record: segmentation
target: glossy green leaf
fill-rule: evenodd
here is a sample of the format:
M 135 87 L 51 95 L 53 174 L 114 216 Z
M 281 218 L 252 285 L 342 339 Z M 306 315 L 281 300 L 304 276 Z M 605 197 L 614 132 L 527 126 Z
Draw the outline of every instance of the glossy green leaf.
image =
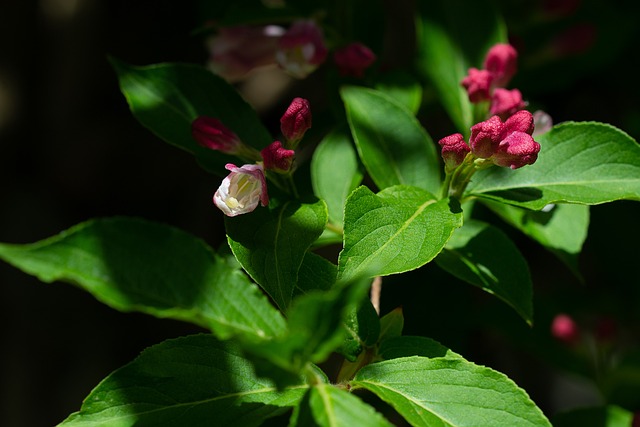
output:
M 308 387 L 302 383 L 279 392 L 271 381 L 256 376 L 250 362 L 244 358 L 236 346 L 218 341 L 210 335 L 195 335 L 166 341 L 147 349 L 134 361 L 112 373 L 95 388 L 85 400 L 80 411 L 69 416 L 60 426 L 92 426 L 103 425 L 113 427 L 154 427 L 161 426 L 168 427 L 224 425 L 243 427 L 259 426 L 267 418 L 283 413 L 290 407 L 297 405 Z
M 361 159 L 373 181 L 381 189 L 396 185 L 409 185 L 416 186 L 436 194 L 440 186 L 440 161 L 433 141 L 410 111 L 385 94 L 371 89 L 360 87 L 342 87 L 341 94 L 346 108 L 349 125 Z
M 386 340 L 381 343 L 378 351 L 378 355 L 385 360 L 397 359 L 403 357 L 418 356 L 430 358 L 446 357 L 449 358 L 463 358 L 460 355 L 452 351 L 435 340 L 426 337 L 416 336 L 398 336 Z
M 481 221 L 471 220 L 465 222 L 463 226 L 456 231 L 436 260 L 437 264 L 442 268 L 460 279 L 479 287 L 501 299 L 514 308 L 530 325 L 533 320 L 533 297 L 532 284 L 529 270 L 526 260 L 512 241 L 499 229 Z
M 422 87 L 419 81 L 412 75 L 402 70 L 394 70 L 380 76 L 375 85 L 375 89 L 387 95 L 405 107 L 415 115 L 418 111 L 421 105 L 422 99 Z
M 523 390 L 503 374 L 485 367 L 479 366 L 459 358 L 428 358 L 415 356 L 395 359 L 372 364 L 362 368 L 351 383 L 353 388 L 366 388 L 391 405 L 413 426 L 469 426 L 474 425 L 488 427 L 551 426 L 548 420 Z
M 304 257 L 303 261 L 298 272 L 298 281 L 293 294 L 304 294 L 313 290 L 327 290 L 331 288 L 336 281 L 337 271 L 337 266 L 321 256 L 311 252 L 307 252 Z
M 350 361 L 355 361 L 358 355 L 367 347 L 375 344 L 380 334 L 380 320 L 375 309 L 369 300 L 362 303 L 358 308 L 351 311 L 347 315 L 344 323 L 347 330 L 346 337 L 339 351 L 342 354 Z
M 593 205 L 623 199 L 640 200 L 640 146 L 629 135 L 610 125 L 591 122 L 571 122 L 558 125 L 548 132 L 536 138 L 540 143 L 541 149 L 537 163 L 514 170 L 495 167 L 476 173 L 467 189 L 467 195 L 481 197 L 534 209 L 540 209 L 551 203 L 564 202 Z
M 544 246 L 561 260 L 579 277 L 578 258 L 587 235 L 589 224 L 589 206 L 584 205 L 566 204 L 549 205 L 544 211 L 534 211 L 501 203 L 485 200 L 485 204 L 505 221 Z
M 437 201 L 433 195 L 419 188 L 407 186 L 394 186 L 375 194 L 365 187 L 360 187 L 353 192 L 347 201 L 345 212 L 344 248 L 339 257 L 339 276 L 345 279 L 359 275 L 366 274 L 370 276 L 395 274 L 415 269 L 432 260 L 442 249 L 456 228 L 461 226 L 462 214 L 458 204 L 448 199 Z
M 117 72 L 121 89 L 127 100 L 134 116 L 143 125 L 163 140 L 194 154 L 199 163 L 207 170 L 220 175 L 225 173 L 224 164 L 234 160 L 230 156 L 199 146 L 191 135 L 191 122 L 199 116 L 207 116 L 217 118 L 226 126 L 238 135 L 245 144 L 259 149 L 272 142 L 272 138 L 260 121 L 255 111 L 244 101 L 235 88 L 205 68 L 193 65 L 181 64 L 159 64 L 143 67 L 132 66 L 112 58 L 111 62 Z
M 290 427 L 352 427 L 356 426 L 379 427 L 392 427 L 391 423 L 384 418 L 370 406 L 352 394 L 329 384 L 319 384 L 310 389 L 301 403 L 295 410 Z
M 0 244 L 0 258 L 45 282 L 64 281 L 74 284 L 89 292 L 102 302 L 120 311 L 139 311 L 159 317 L 183 320 L 211 329 L 219 338 L 226 338 L 238 334 L 259 339 L 281 335 L 286 328 L 283 317 L 269 302 L 262 292 L 236 267 L 217 255 L 201 240 L 180 230 L 165 225 L 132 218 L 97 219 L 80 224 L 58 235 L 33 244 L 19 245 Z
M 347 196 L 361 183 L 363 176 L 358 160 L 356 152 L 347 129 L 339 128 L 328 134 L 316 148 L 311 163 L 311 173 L 312 183 L 315 194 L 326 202 L 329 214 L 329 220 L 341 229 L 343 225 L 343 218 L 344 206 Z
M 235 256 L 248 273 L 273 299 L 283 312 L 289 306 L 298 278 L 298 271 L 310 246 L 322 232 L 327 222 L 327 209 L 323 200 L 311 204 L 288 201 L 273 209 L 259 208 L 249 214 L 225 218 L 225 222 L 229 244 Z
M 554 427 L 573 427 L 577 426 L 584 427 L 629 427 L 633 425 L 634 414 L 622 408 L 612 405 L 604 407 L 581 408 L 567 412 L 563 412 L 556 415 L 552 418 Z
M 493 44 L 507 42 L 506 28 L 492 3 L 487 0 L 480 0 L 471 2 L 460 0 L 418 1 L 419 13 L 416 21 L 418 54 L 417 62 L 418 68 L 424 77 L 428 78 L 439 94 L 440 100 L 459 132 L 467 135 L 474 121 L 474 112 L 465 89 L 460 85 L 470 67 L 482 68 L 485 54 Z

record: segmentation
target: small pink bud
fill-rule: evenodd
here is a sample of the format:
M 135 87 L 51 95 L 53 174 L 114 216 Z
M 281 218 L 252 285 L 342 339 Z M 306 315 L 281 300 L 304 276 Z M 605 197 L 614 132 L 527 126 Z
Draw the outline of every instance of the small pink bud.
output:
M 251 212 L 260 204 L 263 206 L 267 206 L 269 202 L 267 191 L 266 182 L 262 166 L 258 164 L 249 164 L 238 167 L 230 163 L 224 167 L 231 172 L 222 182 L 220 186 L 214 195 L 213 200 L 214 204 L 226 215 L 231 217 Z
M 193 121 L 191 125 L 192 137 L 203 147 L 229 154 L 236 154 L 242 148 L 242 143 L 236 134 L 221 123 L 218 119 L 204 116 L 200 116 Z
M 504 119 L 508 117 L 516 112 L 525 108 L 527 104 L 523 101 L 521 92 L 516 89 L 509 90 L 501 88 L 498 88 L 493 91 L 490 110 L 490 114 L 499 116 Z
M 493 116 L 486 121 L 477 124 L 472 127 L 470 141 L 471 149 L 476 157 L 489 159 L 496 165 L 515 169 L 536 162 L 540 146 L 531 136 L 534 130 L 533 117 L 528 111 L 522 110 L 513 115 L 503 123 L 498 116 Z
M 505 87 L 517 71 L 517 51 L 510 44 L 496 44 L 487 53 L 484 64 L 484 68 L 491 73 L 493 80 L 493 85 L 496 87 Z
M 502 140 L 492 158 L 493 163 L 499 166 L 508 167 L 512 169 L 516 169 L 526 165 L 534 164 L 537 159 L 540 148 L 540 145 L 527 133 L 517 131 L 511 133 Z
M 334 56 L 334 60 L 339 70 L 340 74 L 344 76 L 363 77 L 365 70 L 375 62 L 376 58 L 375 54 L 366 46 L 364 44 L 355 42 L 335 51 Z
M 492 82 L 492 77 L 490 72 L 486 70 L 479 70 L 475 68 L 470 68 L 468 71 L 468 75 L 462 80 L 461 84 L 467 91 L 469 99 L 472 103 L 475 103 L 488 100 L 490 99 L 490 90 Z
M 311 128 L 312 122 L 312 118 L 309 101 L 303 98 L 298 97 L 293 99 L 286 111 L 280 120 L 282 133 L 285 137 L 290 146 L 295 146 L 296 143 L 302 139 L 307 130 Z
M 296 21 L 280 39 L 278 45 L 278 49 L 276 53 L 276 59 L 279 65 L 292 76 L 296 78 L 304 78 L 312 72 L 326 59 L 327 53 L 327 49 L 324 43 L 322 31 L 313 21 Z
M 290 170 L 296 151 L 283 148 L 280 141 L 275 141 L 261 151 L 264 162 L 264 167 L 269 170 L 273 170 L 277 172 L 284 173 L 288 172 Z
M 464 140 L 462 134 L 457 133 L 441 139 L 439 143 L 442 148 L 441 154 L 445 164 L 445 169 L 448 173 L 459 166 L 470 151 L 470 148 Z
M 551 333 L 553 337 L 560 341 L 570 345 L 576 344 L 579 339 L 580 332 L 578 327 L 574 320 L 569 316 L 565 314 L 558 314 L 553 320 L 551 326 Z
M 498 116 L 492 116 L 491 118 L 483 122 L 481 122 L 471 127 L 470 146 L 475 156 L 481 158 L 490 158 L 495 152 L 502 136 L 501 134 L 503 126 L 503 124 Z

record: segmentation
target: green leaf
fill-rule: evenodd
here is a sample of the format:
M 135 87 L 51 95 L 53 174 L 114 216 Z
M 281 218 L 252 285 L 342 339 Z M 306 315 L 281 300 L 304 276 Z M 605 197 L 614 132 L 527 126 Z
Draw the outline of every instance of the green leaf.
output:
M 442 104 L 460 133 L 467 135 L 474 121 L 474 112 L 465 89 L 460 85 L 470 67 L 482 68 L 485 54 L 493 44 L 507 42 L 506 27 L 491 2 L 484 0 L 470 2 L 462 0 L 440 0 L 432 1 L 418 2 L 419 12 L 416 24 L 418 53 L 418 68 L 424 77 L 428 78 L 439 94 Z
M 501 217 L 505 221 L 544 246 L 568 266 L 577 276 L 581 277 L 578 264 L 578 258 L 587 235 L 589 223 L 589 206 L 570 204 L 549 205 L 550 210 L 540 211 L 534 211 L 487 200 L 483 200 L 484 204 Z
M 298 282 L 298 271 L 311 244 L 319 237 L 327 222 L 327 209 L 323 200 L 311 204 L 288 201 L 274 209 L 258 209 L 249 214 L 232 217 L 225 217 L 225 222 L 229 244 L 235 256 L 247 272 L 271 297 L 283 312 L 289 306 L 295 286 Z
M 381 76 L 376 83 L 375 89 L 387 95 L 405 107 L 415 115 L 418 111 L 421 105 L 422 99 L 422 86 L 414 76 L 402 70 L 394 70 Z
M 380 362 L 363 367 L 352 382 L 352 388 L 366 388 L 394 407 L 413 426 L 465 426 L 476 425 L 486 427 L 552 426 L 537 406 L 531 401 L 527 394 L 505 375 L 485 367 L 479 366 L 459 358 L 429 358 L 414 356 Z
M 449 358 L 463 358 L 460 355 L 452 351 L 435 340 L 426 337 L 416 336 L 400 336 L 387 339 L 381 343 L 377 353 L 382 359 L 387 360 L 395 359 L 403 357 L 418 356 L 430 358 L 446 357 Z
M 481 221 L 470 220 L 465 222 L 463 226 L 455 232 L 443 251 L 436 258 L 437 264 L 446 271 L 458 278 L 479 287 L 501 299 L 514 308 L 530 325 L 533 321 L 532 284 L 529 270 L 526 260 L 512 241 L 499 229 Z
M 379 427 L 392 427 L 391 423 L 385 419 L 371 407 L 355 396 L 330 384 L 319 384 L 310 389 L 299 406 L 295 410 L 290 427 L 351 427 L 356 426 Z
M 329 214 L 329 220 L 342 229 L 344 206 L 347 196 L 362 182 L 363 175 L 360 169 L 356 152 L 352 144 L 350 136 L 345 129 L 339 128 L 330 133 L 323 139 L 314 152 L 311 164 L 311 175 L 314 194 L 326 202 Z
M 107 425 L 111 427 L 152 427 L 229 425 L 247 427 L 260 425 L 265 419 L 285 412 L 289 407 L 297 405 L 307 388 L 303 383 L 279 392 L 271 381 L 256 376 L 250 362 L 244 358 L 236 346 L 218 341 L 210 335 L 195 335 L 167 341 L 149 348 L 132 362 L 112 373 L 95 388 L 85 400 L 80 411 L 68 417 L 60 426 L 86 426 Z
M 557 414 L 552 418 L 554 427 L 572 427 L 576 426 L 585 427 L 627 427 L 631 426 L 634 418 L 634 414 L 622 408 L 612 405 L 604 407 L 582 408 Z
M 159 64 L 143 67 L 132 66 L 111 57 L 111 62 L 117 72 L 121 90 L 125 96 L 133 114 L 140 123 L 166 142 L 192 153 L 204 168 L 219 175 L 225 172 L 224 165 L 234 159 L 230 156 L 199 146 L 191 135 L 191 122 L 199 116 L 208 116 L 217 118 L 227 127 L 237 134 L 244 144 L 257 148 L 261 148 L 271 143 L 272 139 L 254 110 L 248 105 L 231 85 L 205 68 L 193 65 L 181 64 Z
M 541 146 L 539 157 L 535 164 L 515 170 L 495 167 L 476 173 L 467 189 L 467 196 L 477 196 L 534 209 L 541 209 L 548 204 L 562 202 L 593 205 L 623 199 L 640 200 L 640 147 L 630 136 L 610 125 L 590 122 L 570 122 L 556 126 L 546 133 L 536 138 Z
M 349 125 L 361 159 L 373 181 L 381 189 L 400 184 L 416 186 L 436 194 L 440 186 L 440 161 L 433 141 L 410 111 L 385 94 L 371 89 L 360 87 L 343 87 L 340 92 L 346 108 Z
M 64 281 L 77 285 L 111 307 L 124 312 L 137 311 L 163 318 L 179 319 L 209 328 L 220 338 L 224 339 L 236 334 L 259 339 L 281 335 L 286 329 L 284 320 L 259 289 L 240 271 L 215 254 L 203 241 L 175 228 L 134 218 L 112 218 L 93 220 L 80 224 L 58 235 L 33 244 L 19 245 L 0 244 L 0 258 L 45 282 Z
M 345 326 L 347 330 L 347 335 L 339 351 L 344 355 L 346 359 L 353 362 L 365 347 L 373 346 L 377 341 L 380 334 L 380 320 L 375 309 L 369 300 L 362 303 L 358 308 L 353 310 L 347 314 L 345 321 Z
M 343 342 L 345 334 L 343 324 L 346 314 L 359 305 L 365 296 L 370 286 L 369 280 L 359 280 L 352 282 L 340 282 L 327 292 L 312 291 L 295 299 L 287 314 L 289 329 L 286 334 L 266 342 L 247 343 L 246 348 L 252 355 L 269 362 L 271 366 L 263 365 L 267 370 L 275 367 L 278 371 L 274 377 L 280 384 L 285 384 L 289 381 L 302 375 L 309 363 L 321 363 Z M 265 375 L 271 374 L 265 370 Z
M 433 195 L 419 188 L 406 186 L 394 186 L 375 194 L 365 187 L 360 187 L 353 192 L 347 201 L 345 209 L 345 223 L 344 248 L 339 257 L 339 277 L 346 279 L 363 274 L 371 276 L 395 274 L 415 269 L 432 260 L 442 249 L 456 228 L 462 225 L 462 213 L 455 201 L 447 199 L 437 201 Z
M 402 335 L 402 331 L 404 327 L 404 318 L 403 314 L 402 307 L 397 307 L 397 308 L 388 313 L 380 318 L 380 331 L 379 342 L 382 343 L 386 340 L 392 338 L 398 337 Z
M 337 266 L 321 256 L 311 252 L 307 252 L 304 257 L 303 261 L 298 272 L 298 282 L 294 294 L 304 294 L 312 290 L 327 290 L 331 288 L 336 281 L 337 271 Z

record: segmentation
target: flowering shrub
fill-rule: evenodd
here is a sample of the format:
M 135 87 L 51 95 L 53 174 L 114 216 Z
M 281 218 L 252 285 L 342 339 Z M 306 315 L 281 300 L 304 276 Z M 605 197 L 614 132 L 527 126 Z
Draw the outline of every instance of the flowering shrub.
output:
M 416 4 L 416 72 L 392 70 L 384 62 L 382 31 L 371 23 L 368 34 L 354 34 L 359 27 L 347 9 L 339 16 L 324 3 L 312 11 L 300 3 L 264 4 L 259 8 L 271 22 L 251 16 L 239 23 L 234 15 L 217 17 L 234 25 L 217 27 L 211 42 L 209 67 L 172 63 L 138 67 L 110 59 L 133 115 L 161 139 L 193 154 L 199 164 L 218 177 L 211 179 L 215 213 L 224 216 L 226 243 L 219 251 L 186 232 L 156 222 L 124 217 L 91 220 L 35 244 L 0 244 L 0 258 L 46 282 L 61 280 L 73 283 L 113 308 L 190 322 L 206 329 L 207 333 L 168 340 L 143 351 L 137 359 L 110 374 L 61 425 L 257 426 L 272 416 L 291 426 L 384 426 L 405 422 L 414 426 L 550 426 L 549 415 L 515 381 L 490 367 L 479 364 L 430 337 L 407 334 L 403 309 L 381 310 L 382 289 L 404 279 L 409 293 L 426 284 L 408 278 L 423 273 L 429 264 L 498 298 L 527 327 L 544 331 L 547 345 L 586 354 L 590 336 L 600 355 L 607 351 L 618 332 L 618 323 L 601 317 L 589 328 L 569 314 L 557 312 L 534 324 L 534 288 L 526 258 L 505 231 L 485 218 L 493 213 L 573 267 L 588 228 L 588 206 L 622 200 L 640 200 L 640 147 L 628 134 L 608 124 L 572 121 L 552 126 L 549 114 L 529 112 L 519 89 L 506 89 L 518 71 L 519 57 L 491 7 L 482 7 L 473 21 L 490 27 L 468 27 L 476 51 L 464 51 L 458 24 L 448 21 L 445 1 Z M 289 105 L 281 116 L 279 136 L 268 131 L 277 123 L 266 124 L 230 83 L 265 65 L 276 65 L 296 79 L 316 78 L 323 83 L 324 104 L 301 92 L 281 101 Z M 437 95 L 437 106 L 448 115 L 452 128 L 432 136 L 422 124 L 423 87 Z M 602 406 L 605 415 L 630 423 L 634 407 Z M 457 303 L 446 299 L 423 302 L 426 312 Z M 581 413 L 560 414 L 561 423 L 581 419 Z M 617 387 L 613 381 L 602 385 L 603 394 Z M 448 283 L 426 283 L 447 289 Z

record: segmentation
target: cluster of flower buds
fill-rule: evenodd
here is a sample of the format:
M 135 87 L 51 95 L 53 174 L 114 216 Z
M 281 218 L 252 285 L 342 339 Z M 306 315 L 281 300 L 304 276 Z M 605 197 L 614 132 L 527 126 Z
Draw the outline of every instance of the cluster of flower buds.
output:
M 237 156 L 254 162 L 239 167 L 231 163 L 224 167 L 231 172 L 223 181 L 213 197 L 214 204 L 226 215 L 231 217 L 251 212 L 259 205 L 267 207 L 269 200 L 266 181 L 265 171 L 271 171 L 283 174 L 290 174 L 292 170 L 296 147 L 312 123 L 309 102 L 302 98 L 295 98 L 287 109 L 281 119 L 281 128 L 285 143 L 277 140 L 259 152 L 253 148 L 244 144 L 237 135 L 216 118 L 201 116 L 195 119 L 191 125 L 192 136 L 199 145 L 206 148 Z
M 505 88 L 517 71 L 517 52 L 510 44 L 496 44 L 490 49 L 485 58 L 484 69 L 470 68 L 467 75 L 461 82 L 462 86 L 466 88 L 470 102 L 477 103 L 490 100 L 490 114 L 499 116 L 504 119 L 518 111 L 523 109 L 526 105 L 519 90 L 515 89 L 509 90 Z
M 513 169 L 532 164 L 536 161 L 541 146 L 532 137 L 534 129 L 534 119 L 532 114 L 524 109 L 512 115 L 504 122 L 497 116 L 493 116 L 489 119 L 475 125 L 471 128 L 471 134 L 468 145 L 462 135 L 458 133 L 442 138 L 439 142 L 442 148 L 442 155 L 445 165 L 445 171 L 450 172 L 460 166 L 470 153 L 474 159 L 483 159 L 479 164 L 485 164 L 489 162 L 496 165 Z
M 287 29 L 281 26 L 271 25 L 254 27 L 244 26 L 220 28 L 216 36 L 210 39 L 209 46 L 210 55 L 209 68 L 217 74 L 230 81 L 240 80 L 252 70 L 260 66 L 276 64 L 290 75 L 300 79 L 305 78 L 319 67 L 326 60 L 328 53 L 322 30 L 313 20 L 297 20 Z M 341 74 L 358 77 L 362 77 L 364 70 L 372 64 L 376 58 L 372 51 L 361 43 L 352 43 L 334 52 L 334 60 Z

